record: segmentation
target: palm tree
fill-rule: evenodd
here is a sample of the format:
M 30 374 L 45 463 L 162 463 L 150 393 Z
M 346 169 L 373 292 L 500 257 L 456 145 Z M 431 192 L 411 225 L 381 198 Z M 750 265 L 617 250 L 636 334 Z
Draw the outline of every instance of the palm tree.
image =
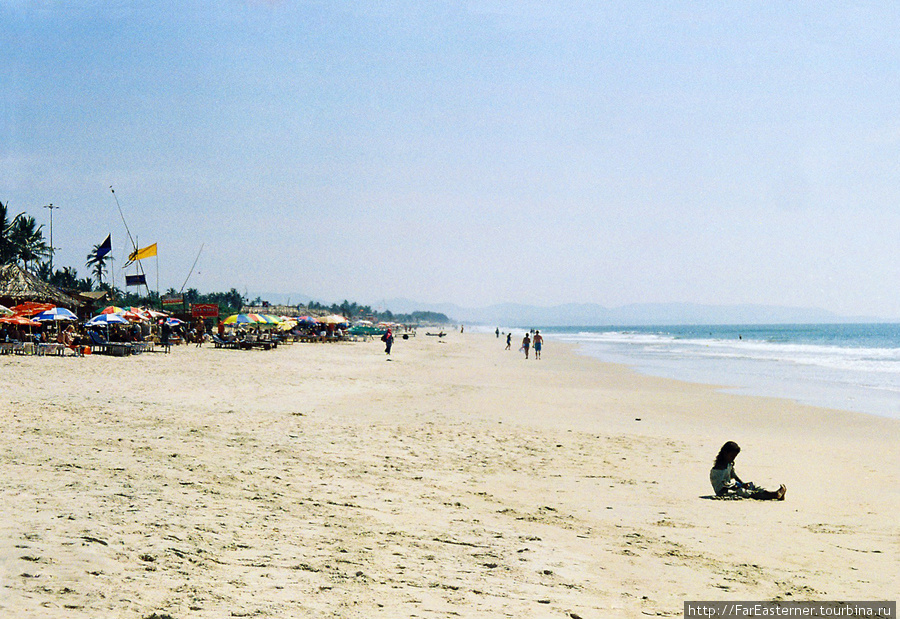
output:
M 45 261 L 38 264 L 35 274 L 44 282 L 50 283 L 52 278 L 52 272 L 50 268 L 49 262 Z
M 106 262 L 111 257 L 109 253 L 103 255 L 99 255 L 99 251 L 103 243 L 99 243 L 93 246 L 93 250 L 87 257 L 86 266 L 93 271 L 99 285 L 102 285 L 102 280 L 103 272 L 106 267 Z
M 13 223 L 17 217 L 10 221 L 8 217 L 8 203 L 5 205 L 0 201 L 0 264 L 6 264 L 15 260 L 15 253 L 10 238 L 10 233 Z
M 71 289 L 78 289 L 78 278 L 76 269 L 73 267 L 67 266 L 60 270 L 58 269 L 52 274 L 50 283 L 60 288 Z
M 21 261 L 27 270 L 32 262 L 49 254 L 49 247 L 44 240 L 42 229 L 43 225 L 38 225 L 34 218 L 21 213 L 13 220 L 9 231 L 8 238 L 12 245 L 15 255 L 14 259 Z

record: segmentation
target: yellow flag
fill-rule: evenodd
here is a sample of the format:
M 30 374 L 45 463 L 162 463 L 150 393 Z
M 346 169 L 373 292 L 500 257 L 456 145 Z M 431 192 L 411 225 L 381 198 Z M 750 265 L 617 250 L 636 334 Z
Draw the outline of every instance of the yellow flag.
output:
M 139 249 L 135 251 L 129 255 L 129 261 L 133 261 L 140 260 L 147 258 L 152 257 L 157 255 L 157 244 L 155 243 L 151 245 L 144 248 Z

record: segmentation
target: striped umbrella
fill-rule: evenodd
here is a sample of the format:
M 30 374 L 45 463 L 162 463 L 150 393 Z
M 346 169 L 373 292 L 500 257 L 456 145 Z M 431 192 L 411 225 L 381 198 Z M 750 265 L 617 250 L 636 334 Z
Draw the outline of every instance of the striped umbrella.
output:
M 77 320 L 77 316 L 68 309 L 59 307 L 55 307 L 55 308 L 45 311 L 33 317 L 34 320 L 43 322 L 44 321 L 70 321 Z
M 123 314 L 127 311 L 125 308 L 116 306 L 108 306 L 101 311 L 101 314 Z
M 107 326 L 111 324 L 128 324 L 128 320 L 123 315 L 116 313 L 112 313 L 102 314 L 95 316 L 85 323 L 88 327 L 101 326 Z
M 233 314 L 225 319 L 223 322 L 226 325 L 245 324 L 255 325 L 264 323 L 265 321 L 259 314 Z

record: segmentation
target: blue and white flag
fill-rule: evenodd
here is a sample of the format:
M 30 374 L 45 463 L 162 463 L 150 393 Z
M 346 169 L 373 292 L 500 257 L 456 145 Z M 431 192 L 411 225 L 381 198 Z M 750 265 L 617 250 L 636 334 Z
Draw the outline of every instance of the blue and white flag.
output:
M 98 260 L 99 259 L 106 255 L 110 253 L 112 248 L 111 245 L 111 235 L 108 235 L 104 242 L 97 248 L 96 256 Z

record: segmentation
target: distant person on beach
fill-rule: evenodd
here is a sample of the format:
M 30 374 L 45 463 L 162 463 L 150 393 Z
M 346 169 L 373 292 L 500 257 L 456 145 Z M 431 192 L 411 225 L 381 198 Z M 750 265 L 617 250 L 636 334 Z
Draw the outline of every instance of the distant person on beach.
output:
M 510 350 L 511 348 L 511 332 L 507 333 L 506 344 L 505 350 Z
M 743 482 L 734 471 L 734 461 L 741 449 L 734 441 L 728 441 L 721 448 L 710 471 L 710 481 L 717 497 L 738 498 L 749 498 L 761 500 L 783 500 L 786 492 L 786 487 L 782 484 L 777 491 L 769 491 L 759 487 L 751 482 Z
M 167 320 L 164 319 L 160 321 L 160 344 L 168 354 L 170 347 L 171 326 Z
M 385 353 L 390 356 L 391 350 L 394 338 L 393 334 L 390 328 L 386 332 L 382 337 L 382 340 L 385 344 Z
M 524 351 L 525 357 L 527 360 L 529 357 L 529 350 L 531 345 L 531 341 L 529 333 L 526 333 L 523 339 L 522 344 L 522 349 L 520 349 Z
M 499 340 L 500 332 L 499 328 L 496 328 L 495 333 L 496 336 Z
M 461 325 L 460 330 L 461 335 L 463 332 L 464 334 L 464 325 Z
M 539 330 L 536 330 L 533 340 L 533 346 L 535 355 L 534 358 L 537 359 L 541 359 L 541 354 L 543 338 L 540 334 Z

